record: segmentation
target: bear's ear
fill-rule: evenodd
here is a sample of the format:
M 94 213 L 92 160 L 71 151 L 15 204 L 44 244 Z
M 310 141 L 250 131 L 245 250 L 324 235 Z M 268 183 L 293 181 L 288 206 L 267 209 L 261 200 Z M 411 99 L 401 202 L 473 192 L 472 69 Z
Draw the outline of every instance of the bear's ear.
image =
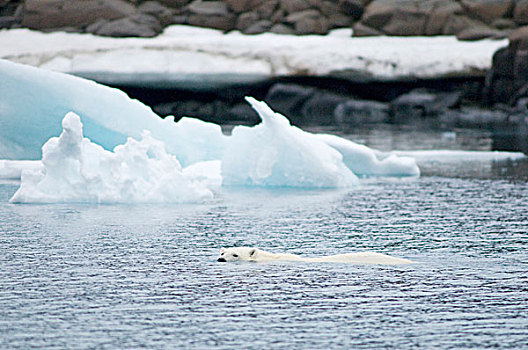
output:
M 257 250 L 256 248 L 252 248 L 249 252 L 249 256 L 252 257 L 254 257 L 256 254 Z
M 225 248 L 221 248 L 220 251 L 220 253 L 224 253 L 225 252 Z

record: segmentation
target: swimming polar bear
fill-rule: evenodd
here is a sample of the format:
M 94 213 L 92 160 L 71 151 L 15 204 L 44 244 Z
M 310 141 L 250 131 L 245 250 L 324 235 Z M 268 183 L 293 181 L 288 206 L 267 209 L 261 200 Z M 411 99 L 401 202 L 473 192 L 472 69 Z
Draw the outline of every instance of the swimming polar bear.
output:
M 235 247 L 231 248 L 221 248 L 220 255 L 217 261 L 222 262 L 242 261 L 261 262 L 284 261 L 317 262 L 352 263 L 359 264 L 381 264 L 396 265 L 413 263 L 413 261 L 407 259 L 394 257 L 379 253 L 371 252 L 363 252 L 326 256 L 322 257 L 308 258 L 293 254 L 273 253 L 250 247 Z

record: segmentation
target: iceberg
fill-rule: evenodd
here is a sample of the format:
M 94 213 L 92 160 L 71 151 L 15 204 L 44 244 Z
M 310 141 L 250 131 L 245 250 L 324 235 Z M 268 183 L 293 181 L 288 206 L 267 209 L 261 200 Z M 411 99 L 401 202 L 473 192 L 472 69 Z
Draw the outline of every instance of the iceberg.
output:
M 231 137 L 222 159 L 222 176 L 224 185 L 254 186 L 319 187 L 346 187 L 354 185 L 357 181 L 356 175 L 344 164 L 342 154 L 314 135 L 291 125 L 287 118 L 280 114 L 276 113 L 263 102 L 247 97 L 246 99 L 257 112 L 262 119 L 262 123 L 254 127 L 237 126 L 233 129 Z
M 275 112 L 264 103 L 250 97 L 246 98 L 263 121 L 255 127 L 236 126 L 229 136 L 222 134 L 220 126 L 191 118 L 183 118 L 176 124 L 172 118 L 162 119 L 140 102 L 129 98 L 122 92 L 79 78 L 29 67 L 0 60 L 0 72 L 4 78 L 0 82 L 0 156 L 0 178 L 21 178 L 21 185 L 11 202 L 83 202 L 110 203 L 133 202 L 198 202 L 211 199 L 219 186 L 256 186 L 312 188 L 347 187 L 357 185 L 359 176 L 416 176 L 420 173 L 413 159 L 379 152 L 336 136 L 309 133 L 291 125 L 287 117 Z M 21 158 L 42 160 L 12 160 Z
M 113 152 L 105 150 L 100 146 L 83 137 L 83 126 L 79 116 L 70 111 L 61 122 L 63 130 L 60 136 L 49 139 L 42 148 L 42 167 L 22 171 L 21 185 L 10 201 L 14 203 L 39 203 L 62 202 L 107 203 L 201 202 L 213 198 L 213 192 L 202 179 L 192 175 L 196 172 L 185 173 L 177 159 L 166 152 L 163 143 L 153 138 L 149 132 L 144 132 L 140 141 L 128 137 L 126 144 L 117 146 Z
M 392 153 L 385 153 L 374 150 L 366 146 L 358 144 L 346 139 L 334 135 L 324 134 L 316 134 L 319 139 L 340 152 L 343 157 L 343 161 L 350 170 L 360 177 L 379 176 L 395 177 L 412 176 L 420 176 L 420 171 L 414 158 L 407 156 L 398 156 Z
M 149 130 L 154 138 L 163 142 L 171 154 L 175 155 L 183 166 L 202 161 L 220 159 L 227 139 L 222 133 L 220 126 L 191 118 L 183 118 L 177 123 L 170 117 L 162 119 L 148 107 L 136 100 L 132 100 L 122 91 L 104 86 L 81 78 L 0 60 L 0 148 L 0 159 L 41 159 L 41 147 L 47 140 L 60 132 L 60 121 L 65 114 L 71 111 L 83 117 L 84 134 L 94 142 L 109 150 L 125 142 L 128 137 L 140 138 L 143 130 Z

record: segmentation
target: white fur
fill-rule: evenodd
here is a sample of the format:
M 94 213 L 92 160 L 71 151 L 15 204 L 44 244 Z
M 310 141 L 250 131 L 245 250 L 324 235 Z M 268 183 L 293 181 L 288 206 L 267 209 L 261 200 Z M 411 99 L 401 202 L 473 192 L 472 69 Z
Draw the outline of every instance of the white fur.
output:
M 347 263 L 366 264 L 382 264 L 395 265 L 412 263 L 413 261 L 407 259 L 394 257 L 379 253 L 371 252 L 363 252 L 343 254 L 320 257 L 312 258 L 306 258 L 295 254 L 273 253 L 264 251 L 257 248 L 245 247 L 234 247 L 232 248 L 221 248 L 220 254 L 218 261 L 224 262 L 239 261 L 265 262 L 278 261 L 323 262 Z

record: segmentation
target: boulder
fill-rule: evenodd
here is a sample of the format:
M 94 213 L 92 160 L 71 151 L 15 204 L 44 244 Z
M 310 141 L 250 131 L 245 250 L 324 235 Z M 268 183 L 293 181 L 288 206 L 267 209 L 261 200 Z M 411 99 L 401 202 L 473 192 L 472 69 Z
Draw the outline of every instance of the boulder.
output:
M 322 90 L 316 90 L 312 96 L 305 101 L 301 110 L 302 122 L 303 125 L 331 125 L 335 123 L 334 112 L 338 106 L 346 101 L 346 98 L 342 96 Z
M 301 111 L 304 104 L 307 100 L 315 94 L 316 90 L 311 87 L 303 86 L 292 84 L 277 83 L 270 88 L 265 98 L 265 100 L 269 105 L 274 110 L 285 115 L 294 123 L 301 121 Z
M 514 0 L 461 0 L 460 2 L 466 11 L 468 16 L 476 18 L 490 25 L 494 20 L 502 18 L 509 16 L 513 11 L 515 5 Z
M 295 34 L 295 33 L 294 29 L 284 24 L 279 23 L 272 26 L 272 27 L 270 30 L 271 33 L 287 35 L 291 35 Z
M 102 36 L 119 37 L 153 37 L 159 34 L 163 28 L 158 19 L 152 16 L 144 14 L 139 14 L 129 17 L 111 21 L 104 23 L 100 22 L 88 27 L 86 31 L 90 30 L 94 34 Z
M 514 105 L 520 99 L 524 97 L 528 97 L 528 26 L 516 30 L 510 35 L 508 47 L 497 51 L 493 57 L 492 66 L 487 75 L 486 84 L 486 93 L 489 104 L 504 103 Z
M 348 125 L 352 126 L 373 123 L 384 123 L 389 121 L 389 108 L 387 104 L 382 102 L 358 100 L 347 100 L 347 101 L 338 105 L 334 111 L 334 120 L 340 125 Z
M 378 30 L 371 27 L 369 27 L 364 24 L 360 22 L 359 22 L 353 25 L 353 36 L 358 37 L 375 36 L 379 36 L 384 35 L 384 33 Z
M 188 0 L 155 0 L 158 2 L 162 5 L 167 7 L 170 8 L 176 9 L 180 9 L 187 5 L 190 1 Z
M 225 31 L 231 30 L 235 28 L 236 15 L 230 12 L 227 4 L 221 1 L 208 1 L 196 0 L 189 4 L 186 9 L 189 13 L 188 20 L 188 24 L 197 26 L 217 29 Z
M 255 12 L 244 12 L 238 16 L 235 27 L 236 27 L 236 29 L 243 32 L 244 31 L 259 20 L 259 15 Z
M 315 19 L 307 18 L 296 22 L 294 26 L 295 30 L 295 34 L 300 35 L 313 34 L 324 35 L 328 33 L 329 29 L 329 22 L 323 17 Z
M 80 0 L 76 1 L 64 0 L 26 0 L 24 17 L 22 23 L 23 27 L 40 30 L 67 27 L 83 28 L 94 22 L 97 19 L 113 20 L 123 18 L 134 14 L 136 10 L 133 5 L 124 0 Z
M 254 8 L 259 4 L 259 0 L 225 0 L 226 3 L 231 11 L 238 13 L 246 12 Z
M 244 30 L 243 31 L 244 34 L 258 34 L 269 31 L 273 24 L 271 21 L 267 20 L 261 20 L 252 24 Z
M 221 1 L 209 1 L 195 0 L 187 6 L 187 10 L 193 15 L 212 16 L 227 16 L 231 14 L 226 3 Z
M 416 89 L 398 97 L 390 103 L 390 111 L 392 122 L 397 123 L 403 123 L 417 119 L 423 118 L 436 117 L 449 108 L 456 107 L 460 102 L 461 94 L 460 92 L 448 93 L 439 93 L 433 92 L 423 89 Z
M 154 17 L 158 19 L 160 23 L 163 27 L 173 23 L 174 13 L 175 11 L 166 7 L 155 1 L 147 1 L 142 3 L 138 6 L 137 11 Z
M 485 39 L 489 38 L 494 39 L 503 39 L 508 37 L 508 31 L 501 31 L 493 28 L 487 27 L 475 27 L 473 28 L 468 28 L 461 31 L 456 34 L 457 39 L 463 41 L 473 41 Z
M 356 0 L 340 0 L 338 4 L 340 11 L 345 14 L 352 18 L 352 20 L 359 20 L 362 16 L 364 12 L 364 8 L 362 3 L 360 1 Z
M 280 7 L 285 10 L 287 14 L 291 14 L 309 9 L 311 6 L 307 1 L 303 0 L 280 0 Z
M 466 40 L 475 40 L 486 37 L 502 37 L 503 33 L 495 32 L 489 25 L 502 18 L 509 15 L 513 9 L 512 0 L 393 0 L 374 0 L 366 7 L 356 35 L 369 35 L 377 31 L 387 35 L 405 36 L 414 35 L 455 35 L 465 31 L 460 37 Z
M 528 0 L 516 0 L 516 1 L 513 13 L 513 20 L 517 23 L 521 25 L 523 25 L 528 24 Z
M 295 33 L 299 35 L 312 34 L 327 34 L 329 29 L 329 23 L 327 19 L 318 11 L 314 9 L 311 9 L 291 14 L 285 18 L 285 22 L 293 25 L 295 29 Z
M 261 19 L 270 19 L 271 17 L 279 7 L 279 0 L 266 0 L 268 1 L 263 1 L 260 6 L 257 7 L 256 10 L 259 15 Z

